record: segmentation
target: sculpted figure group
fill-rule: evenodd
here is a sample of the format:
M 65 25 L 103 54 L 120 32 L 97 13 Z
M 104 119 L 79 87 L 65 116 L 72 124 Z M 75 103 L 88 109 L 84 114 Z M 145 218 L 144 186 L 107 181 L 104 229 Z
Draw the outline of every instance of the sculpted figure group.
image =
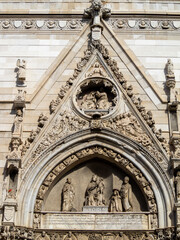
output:
M 103 88 L 100 88 L 100 91 L 92 91 L 84 96 L 83 99 L 83 101 L 81 105 L 81 108 L 86 109 L 108 109 L 112 106 L 112 102 L 109 101 L 108 98 L 107 94 Z
M 109 212 L 123 212 L 133 211 L 132 194 L 132 188 L 130 183 L 129 182 L 129 177 L 126 176 L 124 179 L 121 187 L 120 190 L 116 189 L 113 189 L 113 192 L 110 198 L 109 205 Z M 105 185 L 103 180 L 104 179 L 97 176 L 98 175 L 93 175 L 86 189 L 85 196 L 85 200 L 84 205 L 87 206 L 104 206 L 109 204 L 105 201 L 104 193 Z M 66 212 L 73 211 L 73 204 L 75 193 L 74 188 L 72 184 L 71 178 L 67 178 L 62 190 L 62 208 L 61 206 L 62 211 Z
M 114 189 L 113 192 L 113 193 L 110 199 L 109 210 L 111 212 L 119 212 L 126 211 L 124 212 L 133 211 L 132 196 L 132 188 L 130 184 L 129 183 L 129 177 L 126 176 L 124 179 L 123 183 L 121 187 L 120 192 L 118 189 Z
M 99 178 L 95 175 L 93 175 L 91 180 L 86 190 L 85 202 L 85 206 L 101 206 L 105 205 L 104 192 L 104 190 L 105 186 L 102 178 Z

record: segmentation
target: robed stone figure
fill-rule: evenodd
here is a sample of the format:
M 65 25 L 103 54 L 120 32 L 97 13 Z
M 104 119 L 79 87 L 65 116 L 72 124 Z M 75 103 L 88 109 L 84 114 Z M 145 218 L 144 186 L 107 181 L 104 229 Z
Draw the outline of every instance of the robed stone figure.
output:
M 129 177 L 126 176 L 123 181 L 123 183 L 120 190 L 120 194 L 122 201 L 123 210 L 126 212 L 131 211 L 133 210 L 132 197 L 132 188 L 130 184 L 129 183 Z
M 66 211 L 72 211 L 73 207 L 74 196 L 75 196 L 74 188 L 73 186 L 70 178 L 67 178 L 62 190 L 62 211 L 68 212 Z
M 97 197 L 98 181 L 98 177 L 95 175 L 93 175 L 91 180 L 89 184 L 88 185 L 87 190 L 86 188 L 86 193 L 85 206 L 97 206 Z
M 119 193 L 119 190 L 115 189 L 114 188 L 113 193 L 110 199 L 109 210 L 109 212 L 122 212 L 122 206 L 121 197 Z

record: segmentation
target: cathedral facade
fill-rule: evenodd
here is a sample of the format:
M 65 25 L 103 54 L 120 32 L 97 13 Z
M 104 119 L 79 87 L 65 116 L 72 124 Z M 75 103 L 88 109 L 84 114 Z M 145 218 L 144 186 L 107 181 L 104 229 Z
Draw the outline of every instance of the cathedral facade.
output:
M 180 120 L 179 116 L 180 86 L 180 3 L 176 0 L 171 1 L 137 0 L 104 1 L 100 0 L 84 1 L 52 0 L 35 1 L 1 0 L 0 5 L 0 31 L 0 60 L 1 64 L 0 77 L 0 102 L 1 106 L 0 129 L 1 138 L 0 145 L 0 167 L 1 171 L 0 180 L 1 203 L 0 220 L 0 239 L 71 240 L 163 240 L 180 239 Z

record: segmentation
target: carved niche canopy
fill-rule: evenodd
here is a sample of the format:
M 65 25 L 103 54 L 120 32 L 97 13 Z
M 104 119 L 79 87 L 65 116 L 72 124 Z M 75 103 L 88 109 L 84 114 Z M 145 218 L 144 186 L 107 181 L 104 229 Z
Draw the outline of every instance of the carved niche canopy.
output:
M 85 79 L 78 87 L 76 93 L 74 104 L 78 111 L 80 112 L 87 117 L 93 117 L 91 118 L 106 116 L 110 114 L 115 108 L 117 104 L 118 94 L 117 89 L 113 83 L 108 79 L 107 79 L 103 73 L 100 74 L 104 76 L 97 76 L 96 73 L 90 73 L 88 78 Z

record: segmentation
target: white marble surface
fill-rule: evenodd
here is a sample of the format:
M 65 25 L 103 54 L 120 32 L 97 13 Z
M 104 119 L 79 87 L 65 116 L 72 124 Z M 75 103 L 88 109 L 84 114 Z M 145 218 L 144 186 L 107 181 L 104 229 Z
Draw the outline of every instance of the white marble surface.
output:
M 60 229 L 69 230 L 67 229 L 76 230 L 126 230 L 130 229 L 133 230 L 139 230 L 137 229 L 145 230 L 149 229 L 149 225 L 148 214 L 140 213 L 103 213 L 88 213 L 54 213 L 50 212 L 52 213 L 46 213 L 42 214 L 41 224 L 41 228 L 48 229 Z

